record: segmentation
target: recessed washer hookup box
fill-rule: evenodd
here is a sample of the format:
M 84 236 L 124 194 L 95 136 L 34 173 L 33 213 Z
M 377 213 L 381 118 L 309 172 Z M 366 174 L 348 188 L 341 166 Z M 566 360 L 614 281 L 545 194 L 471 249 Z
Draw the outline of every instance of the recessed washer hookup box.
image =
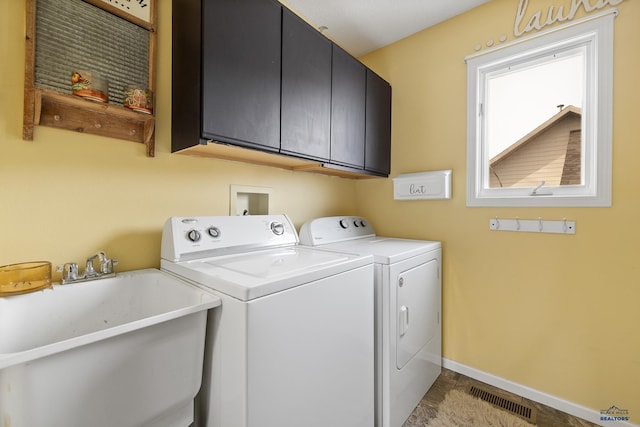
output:
M 394 183 L 394 200 L 420 200 L 451 199 L 451 170 L 442 170 L 440 171 L 433 171 L 398 175 L 393 179 Z

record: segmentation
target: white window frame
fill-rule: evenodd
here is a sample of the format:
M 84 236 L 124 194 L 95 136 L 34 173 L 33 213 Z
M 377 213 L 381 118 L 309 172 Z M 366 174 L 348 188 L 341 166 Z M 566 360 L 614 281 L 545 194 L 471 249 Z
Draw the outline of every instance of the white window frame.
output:
M 604 12 L 488 50 L 465 58 L 467 65 L 467 207 L 512 207 L 611 207 L 613 54 L 613 23 L 618 9 L 610 9 Z M 582 167 L 583 177 L 581 185 L 544 186 L 542 191 L 534 191 L 534 187 L 508 188 L 489 188 L 489 149 L 485 142 L 486 128 L 483 118 L 482 109 L 485 99 L 487 77 L 496 70 L 508 67 L 511 62 L 519 64 L 558 51 L 582 47 L 586 48 L 585 80 L 586 86 L 586 95 L 582 113 Z

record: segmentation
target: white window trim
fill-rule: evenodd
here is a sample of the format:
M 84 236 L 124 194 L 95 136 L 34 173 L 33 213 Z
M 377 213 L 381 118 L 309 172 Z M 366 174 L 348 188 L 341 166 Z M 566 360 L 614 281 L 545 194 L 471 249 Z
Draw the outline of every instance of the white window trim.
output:
M 467 207 L 508 207 L 512 206 L 533 207 L 611 207 L 613 55 L 613 23 L 618 10 L 614 8 L 543 32 L 464 58 L 467 63 Z M 483 78 L 491 70 L 508 63 L 545 52 L 580 45 L 587 45 L 587 59 L 586 80 L 588 97 L 585 101 L 583 121 L 583 153 L 584 179 L 582 185 L 544 187 L 551 195 L 531 195 L 533 188 L 489 188 L 483 184 L 488 182 L 488 151 L 483 141 L 483 121 L 480 114 L 484 88 Z

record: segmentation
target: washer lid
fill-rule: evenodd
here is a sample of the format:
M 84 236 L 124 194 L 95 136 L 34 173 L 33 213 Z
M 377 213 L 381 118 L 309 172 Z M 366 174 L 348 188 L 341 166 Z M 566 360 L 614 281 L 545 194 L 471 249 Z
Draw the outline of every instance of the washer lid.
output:
M 372 257 L 323 250 L 293 245 L 294 246 L 248 252 L 239 254 L 179 262 L 161 260 L 162 268 L 201 285 L 229 295 L 243 301 L 247 301 L 328 277 L 372 263 Z
M 441 243 L 436 241 L 427 241 L 407 239 L 392 238 L 376 236 L 364 238 L 344 241 L 337 243 L 327 244 L 315 246 L 315 248 L 365 255 L 373 254 L 375 263 L 384 264 L 389 264 L 397 262 L 431 251 L 441 248 Z

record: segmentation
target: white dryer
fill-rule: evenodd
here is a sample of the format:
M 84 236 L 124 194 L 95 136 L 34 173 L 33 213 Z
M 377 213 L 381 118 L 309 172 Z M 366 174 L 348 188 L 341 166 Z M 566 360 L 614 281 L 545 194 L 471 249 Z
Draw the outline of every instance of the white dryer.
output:
M 401 427 L 441 372 L 441 242 L 391 238 L 376 236 L 374 229 L 363 217 L 325 217 L 312 220 L 301 227 L 299 236 L 301 244 L 334 251 L 374 256 L 375 272 L 374 276 L 376 305 L 376 427 Z
M 326 251 L 298 245 L 298 234 L 286 215 L 223 217 L 172 217 L 165 224 L 162 237 L 161 269 L 193 284 L 209 290 L 221 299 L 222 306 L 208 317 L 203 385 L 196 402 L 195 427 L 371 427 L 374 423 L 374 290 L 371 282 L 374 270 L 372 257 Z

